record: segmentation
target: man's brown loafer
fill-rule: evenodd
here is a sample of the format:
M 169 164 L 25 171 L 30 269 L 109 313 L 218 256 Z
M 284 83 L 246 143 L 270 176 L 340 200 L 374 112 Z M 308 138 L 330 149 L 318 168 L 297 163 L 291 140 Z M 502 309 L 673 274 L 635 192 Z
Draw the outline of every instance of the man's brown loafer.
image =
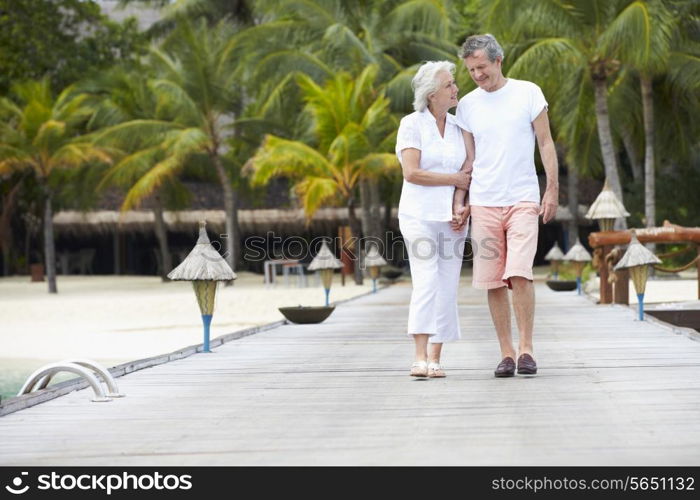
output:
M 496 377 L 510 377 L 514 376 L 515 371 L 516 367 L 514 359 L 510 357 L 505 357 L 498 365 L 494 373 Z
M 537 373 L 537 366 L 535 361 L 530 354 L 524 353 L 518 359 L 518 366 L 517 368 L 518 374 L 533 375 Z

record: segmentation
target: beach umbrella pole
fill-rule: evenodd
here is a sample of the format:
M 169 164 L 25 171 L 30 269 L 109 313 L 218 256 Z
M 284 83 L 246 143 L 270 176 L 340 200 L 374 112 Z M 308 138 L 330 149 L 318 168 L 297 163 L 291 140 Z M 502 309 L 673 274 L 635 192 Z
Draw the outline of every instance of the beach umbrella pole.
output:
M 643 304 L 644 298 L 644 293 L 639 293 L 637 294 L 638 302 L 638 311 L 639 319 L 640 321 L 644 321 L 644 302 Z
M 325 288 L 325 306 L 329 306 L 329 296 L 330 290 L 329 288 Z
M 581 281 L 582 283 L 582 279 L 579 275 L 576 279 L 577 287 L 577 291 L 578 295 L 581 295 L 582 291 L 582 286 Z

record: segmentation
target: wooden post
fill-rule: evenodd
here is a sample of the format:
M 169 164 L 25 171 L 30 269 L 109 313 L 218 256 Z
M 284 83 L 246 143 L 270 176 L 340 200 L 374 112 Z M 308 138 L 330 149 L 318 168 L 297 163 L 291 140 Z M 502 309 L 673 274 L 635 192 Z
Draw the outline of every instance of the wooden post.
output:
M 617 272 L 616 270 L 617 280 L 614 285 L 613 290 L 614 304 L 620 304 L 629 305 L 629 271 L 626 269 L 621 269 Z
M 602 247 L 600 261 L 599 259 L 598 268 L 600 280 L 600 297 L 599 304 L 609 304 L 613 303 L 612 287 L 608 282 L 609 273 L 606 258 L 613 247 L 607 245 Z

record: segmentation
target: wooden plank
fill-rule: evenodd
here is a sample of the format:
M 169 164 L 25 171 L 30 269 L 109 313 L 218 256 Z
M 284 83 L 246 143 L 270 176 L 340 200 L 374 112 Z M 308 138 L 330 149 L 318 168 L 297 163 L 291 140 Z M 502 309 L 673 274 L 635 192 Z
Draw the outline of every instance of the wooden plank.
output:
M 572 292 L 556 293 L 538 285 L 535 345 L 540 372 L 536 377 L 494 378 L 492 372 L 500 359 L 484 293 L 463 283 L 460 293 L 461 342 L 445 345 L 443 361 L 449 377 L 439 380 L 417 380 L 407 376 L 413 349 L 405 333 L 410 287 L 399 285 L 342 305 L 322 325 L 286 325 L 221 345 L 213 354 L 197 354 L 132 373 L 119 379 L 120 388 L 128 397 L 104 404 L 89 403 L 90 393 L 85 389 L 0 418 L 0 465 L 156 465 L 241 464 L 486 465 L 696 465 L 700 457 L 700 370 L 700 344 L 656 322 L 636 322 L 634 310 L 620 306 L 598 306 Z

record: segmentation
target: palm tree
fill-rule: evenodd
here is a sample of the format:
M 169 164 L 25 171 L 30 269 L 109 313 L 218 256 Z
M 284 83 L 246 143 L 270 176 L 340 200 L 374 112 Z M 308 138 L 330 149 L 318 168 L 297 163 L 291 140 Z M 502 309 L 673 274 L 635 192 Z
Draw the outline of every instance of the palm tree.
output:
M 393 169 L 398 169 L 398 162 L 394 154 L 387 153 L 393 146 L 395 139 L 396 122 L 389 113 L 389 102 L 382 90 L 376 91 L 373 85 L 378 70 L 377 66 L 370 65 L 355 80 L 347 73 L 339 73 L 322 87 L 305 75 L 298 76 L 298 82 L 303 91 L 307 110 L 313 118 L 314 145 L 269 135 L 250 163 L 254 172 L 252 179 L 254 184 L 264 184 L 274 176 L 287 176 L 293 179 L 307 217 L 311 217 L 320 206 L 333 200 L 340 200 L 347 206 L 351 231 L 356 238 L 361 234 L 361 227 L 355 211 L 358 184 L 365 179 L 376 178 Z M 355 266 L 355 279 L 359 284 L 362 280 L 359 266 Z
M 425 59 L 453 59 L 455 54 L 455 35 L 464 23 L 455 2 L 426 0 L 398 1 L 363 1 L 345 2 L 338 0 L 262 0 L 254 3 L 254 18 L 262 20 L 259 24 L 242 31 L 232 41 L 232 47 L 246 55 L 247 67 L 251 68 L 248 80 L 257 87 L 269 85 L 269 95 L 274 96 L 289 91 L 297 73 L 305 73 L 321 84 L 340 70 L 358 75 L 368 64 L 377 66 L 377 84 L 386 84 L 385 91 L 390 100 L 392 111 L 404 113 L 410 110 L 413 94 L 410 83 L 418 64 Z M 378 179 L 366 179 L 361 182 L 360 197 L 362 208 L 362 225 L 365 235 L 380 236 L 384 233 L 379 215 L 380 185 Z M 294 109 L 300 101 L 293 94 L 291 99 L 286 99 L 284 110 Z M 299 138 L 292 127 L 290 137 Z M 380 182 L 396 182 L 384 179 Z
M 44 207 L 43 227 L 44 231 L 44 255 L 49 293 L 57 293 L 52 201 L 58 190 L 55 181 L 61 170 L 78 167 L 93 162 L 111 162 L 111 157 L 107 149 L 96 146 L 81 136 L 81 128 L 95 111 L 86 94 L 78 94 L 70 87 L 61 92 L 57 97 L 52 96 L 49 82 L 45 79 L 16 85 L 12 88 L 17 101 L 6 98 L 0 99 L 0 170 L 0 174 L 15 171 L 31 171 L 43 191 Z
M 645 214 L 647 228 L 656 226 L 655 152 L 655 142 L 654 92 L 653 83 L 655 78 L 668 78 L 671 65 L 682 64 L 684 72 L 698 74 L 700 70 L 700 59 L 697 53 L 693 54 L 686 39 L 681 20 L 689 17 L 691 6 L 690 2 L 673 6 L 668 2 L 657 0 L 638 0 L 626 6 L 606 32 L 604 40 L 606 47 L 617 55 L 623 64 L 634 69 L 639 81 L 643 114 L 644 154 Z M 692 92 L 693 87 L 697 88 L 698 83 L 685 79 L 681 81 L 686 92 Z M 694 8 L 696 17 L 700 11 L 697 3 Z M 672 7 L 679 10 L 683 12 L 673 12 Z
M 107 128 L 97 137 L 96 141 L 117 142 L 130 151 L 138 150 L 127 161 L 129 166 L 138 170 L 146 164 L 156 164 L 143 174 L 130 190 L 125 200 L 125 206 L 130 206 L 159 189 L 164 183 L 175 178 L 195 155 L 205 154 L 219 181 L 224 193 L 224 206 L 226 217 L 226 261 L 235 269 L 239 251 L 237 220 L 237 197 L 232 182 L 232 172 L 225 159 L 229 139 L 242 124 L 236 118 L 242 106 L 243 93 L 240 78 L 238 52 L 228 50 L 229 41 L 236 29 L 223 22 L 209 28 L 205 23 L 194 24 L 181 20 L 178 29 L 159 47 L 152 47 L 150 62 L 157 76 L 147 84 L 156 97 L 159 116 L 154 119 L 135 119 Z M 148 138 L 149 148 L 140 149 L 144 138 Z
M 592 92 L 594 113 L 599 144 L 606 177 L 617 196 L 622 200 L 622 191 L 610 119 L 608 102 L 610 81 L 618 74 L 621 63 L 616 52 L 611 46 L 611 38 L 633 50 L 643 51 L 648 41 L 635 38 L 639 32 L 631 25 L 637 21 L 632 19 L 627 9 L 640 0 L 499 0 L 492 2 L 482 2 L 484 27 L 510 44 L 509 54 L 514 60 L 507 74 L 516 77 L 527 77 L 546 86 L 545 81 L 563 83 L 569 92 L 577 87 L 580 92 L 574 92 L 575 97 L 582 98 L 581 92 Z M 570 115 L 572 120 L 582 118 L 583 112 Z M 554 91 L 555 95 L 563 95 L 563 89 L 559 92 Z M 587 94 L 582 104 L 590 100 Z M 646 36 L 651 37 L 653 33 L 647 32 Z
M 166 133 L 163 126 L 155 127 L 154 133 L 126 141 L 119 141 L 120 134 L 113 133 L 114 129 L 121 130 L 118 125 L 129 122 L 160 123 L 176 119 L 163 111 L 157 92 L 151 84 L 151 77 L 145 67 L 129 70 L 122 67 L 117 67 L 93 80 L 83 84 L 81 88 L 104 96 L 90 122 L 90 127 L 99 129 L 96 136 L 102 142 L 126 151 L 104 175 L 97 189 L 112 185 L 117 185 L 128 190 L 120 210 L 125 211 L 138 206 L 148 197 L 152 202 L 155 232 L 160 254 L 160 271 L 162 280 L 167 282 L 167 275 L 173 266 L 167 240 L 167 230 L 163 216 L 164 204 L 175 199 L 187 199 L 187 193 L 177 176 L 177 169 L 170 169 L 170 175 L 156 188 L 151 189 L 147 181 L 142 181 L 153 169 L 158 168 L 174 149 L 180 148 L 183 137 L 178 126 L 173 126 Z

